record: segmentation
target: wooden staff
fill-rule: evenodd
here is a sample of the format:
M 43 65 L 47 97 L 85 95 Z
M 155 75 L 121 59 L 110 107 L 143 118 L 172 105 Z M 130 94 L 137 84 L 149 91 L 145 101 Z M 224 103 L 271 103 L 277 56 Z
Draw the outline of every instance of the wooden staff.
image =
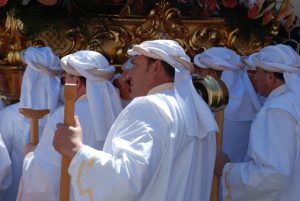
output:
M 64 109 L 64 124 L 70 126 L 74 126 L 74 111 L 76 96 L 76 84 L 74 84 L 66 83 L 64 87 L 65 106 Z M 65 156 L 62 156 L 61 165 L 61 169 L 60 190 L 60 201 L 69 201 L 70 199 L 70 177 L 68 173 L 68 170 L 71 159 Z
M 19 112 L 25 116 L 26 117 L 31 119 L 31 123 L 30 128 L 31 132 L 30 133 L 30 140 L 31 144 L 36 145 L 37 145 L 39 141 L 38 128 L 38 120 L 42 118 L 51 111 L 48 109 L 39 109 L 23 108 L 19 108 Z
M 224 115 L 224 110 L 220 110 L 220 111 L 215 112 L 215 116 L 217 124 L 218 124 L 219 130 L 219 131 L 216 136 L 217 148 L 217 152 L 223 151 L 222 150 L 222 139 L 223 133 Z M 213 177 L 212 189 L 211 192 L 210 201 L 219 201 L 219 184 L 220 180 L 219 176 L 215 175 Z

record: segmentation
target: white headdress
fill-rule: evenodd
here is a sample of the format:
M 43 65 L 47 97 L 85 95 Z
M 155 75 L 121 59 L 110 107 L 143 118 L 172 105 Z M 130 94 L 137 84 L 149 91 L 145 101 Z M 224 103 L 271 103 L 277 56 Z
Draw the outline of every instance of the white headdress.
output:
M 83 76 L 87 79 L 86 86 L 87 95 L 88 99 L 93 120 L 93 123 L 95 127 L 96 137 L 97 140 L 105 140 L 106 137 L 111 126 L 116 118 L 123 109 L 121 103 L 120 98 L 113 85 L 109 80 L 114 76 L 115 67 L 110 65 L 103 55 L 97 52 L 88 50 L 83 50 L 66 56 L 61 59 L 61 66 L 67 73 L 72 74 L 78 76 Z
M 212 47 L 200 54 L 197 54 L 194 58 L 194 62 L 197 67 L 204 68 L 208 68 L 216 70 L 223 70 L 221 71 L 229 70 L 233 71 L 243 69 L 243 64 L 241 63 L 240 56 L 235 53 L 234 51 L 224 47 Z
M 132 56 L 137 55 L 143 55 L 152 58 L 162 60 L 166 62 L 175 68 L 175 91 L 176 97 L 179 103 L 179 106 L 184 116 L 184 119 L 188 129 L 188 135 L 192 136 L 196 136 L 199 138 L 204 138 L 208 133 L 214 132 L 218 130 L 215 120 L 211 112 L 206 104 L 203 100 L 197 93 L 192 83 L 190 72 L 192 72 L 194 67 L 190 61 L 190 59 L 186 54 L 182 47 L 176 42 L 172 40 L 156 40 L 152 41 L 146 41 L 138 45 L 134 45 L 132 49 L 128 50 L 128 54 Z
M 49 109 L 52 114 L 58 106 L 59 101 L 60 83 L 60 79 L 59 75 L 62 70 L 60 66 L 60 62 L 59 58 L 55 55 L 49 47 L 30 47 L 22 52 L 22 59 L 27 65 L 23 78 L 22 83 L 20 101 L 20 107 L 27 107 L 35 109 Z
M 258 67 L 270 72 L 276 72 L 283 73 L 284 78 L 287 86 L 289 90 L 296 94 L 300 97 L 300 58 L 298 54 L 290 47 L 286 45 L 280 44 L 279 45 L 269 46 L 262 49 L 258 52 L 251 55 L 251 62 L 255 64 L 257 68 Z
M 208 68 L 223 71 L 221 79 L 226 85 L 228 89 L 229 93 L 229 103 L 225 110 L 226 119 L 237 121 L 246 121 L 253 120 L 256 114 L 261 108 L 261 104 L 258 96 L 254 89 L 245 69 L 245 66 L 242 62 L 240 56 L 235 53 L 235 51 L 229 49 L 224 47 L 212 47 L 200 54 L 197 54 L 194 58 L 194 62 L 197 67 L 204 68 Z

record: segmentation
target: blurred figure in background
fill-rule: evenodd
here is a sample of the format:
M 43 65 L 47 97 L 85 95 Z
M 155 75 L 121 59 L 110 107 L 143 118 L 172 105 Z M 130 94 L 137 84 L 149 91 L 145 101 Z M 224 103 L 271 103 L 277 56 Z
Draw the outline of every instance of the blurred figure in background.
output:
M 255 117 L 261 106 L 258 96 L 248 76 L 245 65 L 241 61 L 240 56 L 233 51 L 224 47 L 212 47 L 194 57 L 194 64 L 199 68 L 198 72 L 203 75 L 207 74 L 223 81 L 228 88 L 229 96 L 229 102 L 224 112 L 224 122 L 222 148 L 223 152 L 227 153 L 232 162 L 242 162 L 247 152 L 250 129 L 252 121 Z
M 24 148 L 25 144 L 29 143 L 30 139 L 30 120 L 18 112 L 19 107 L 26 107 L 36 109 L 49 109 L 52 114 L 59 105 L 60 82 L 60 78 L 59 76 L 62 70 L 60 66 L 60 60 L 52 51 L 49 47 L 28 47 L 22 54 L 23 61 L 27 66 L 23 76 L 21 89 L 20 102 L 6 107 L 0 113 L 0 133 L 1 133 L 5 144 L 9 153 L 12 163 L 13 180 L 7 191 L 0 193 L 6 200 L 16 200 L 20 178 L 22 173 L 23 155 L 23 149 L 29 149 L 32 145 L 30 144 Z M 39 132 L 40 138 L 49 114 L 39 121 Z

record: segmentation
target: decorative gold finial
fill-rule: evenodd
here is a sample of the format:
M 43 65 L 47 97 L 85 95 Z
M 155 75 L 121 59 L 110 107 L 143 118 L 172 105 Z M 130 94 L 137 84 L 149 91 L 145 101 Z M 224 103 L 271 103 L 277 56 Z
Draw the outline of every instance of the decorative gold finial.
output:
M 9 51 L 7 55 L 7 60 L 10 65 L 21 65 L 22 63 L 19 53 L 21 50 L 25 48 L 24 42 L 25 44 L 25 39 L 20 30 L 24 27 L 23 26 L 22 22 L 14 17 L 13 11 L 9 11 L 7 15 L 6 21 L 5 24 L 5 32 L 9 34 L 10 38 L 9 43 Z

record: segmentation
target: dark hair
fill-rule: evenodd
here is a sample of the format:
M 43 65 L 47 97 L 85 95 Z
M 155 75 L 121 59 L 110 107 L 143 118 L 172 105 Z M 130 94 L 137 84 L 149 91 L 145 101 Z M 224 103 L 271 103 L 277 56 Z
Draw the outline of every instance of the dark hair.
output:
M 273 73 L 275 76 L 276 77 L 282 81 L 286 81 L 284 79 L 283 73 L 275 72 Z
M 84 84 L 85 87 L 86 85 L 86 78 L 82 76 L 79 76 L 80 81 Z
M 282 81 L 286 81 L 284 79 L 283 73 L 278 72 L 270 72 L 272 73 L 273 73 L 273 75 L 277 78 Z M 263 69 L 264 72 L 269 72 L 270 73 L 269 71 L 267 71 Z
M 174 78 L 175 76 L 175 68 L 174 68 L 169 64 L 166 62 L 162 60 L 159 60 L 160 62 L 163 66 L 163 68 L 166 73 L 170 78 Z M 156 61 L 158 59 L 150 58 L 148 56 L 148 61 L 151 63 Z

